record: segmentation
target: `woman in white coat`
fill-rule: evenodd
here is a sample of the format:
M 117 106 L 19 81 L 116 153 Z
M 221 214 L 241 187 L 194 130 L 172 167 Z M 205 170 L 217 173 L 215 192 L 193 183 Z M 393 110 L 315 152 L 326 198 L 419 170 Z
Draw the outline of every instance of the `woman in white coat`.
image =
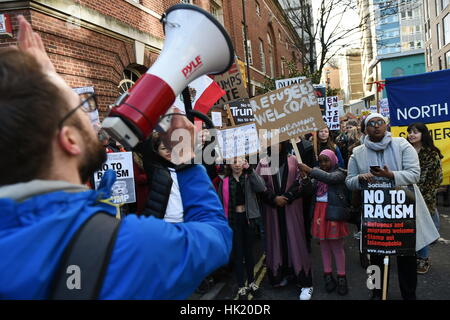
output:
M 365 118 L 366 134 L 363 145 L 354 149 L 348 165 L 348 175 L 346 179 L 346 185 L 351 190 L 361 190 L 360 181 L 371 181 L 376 177 L 383 177 L 395 180 L 395 186 L 401 186 L 414 185 L 416 200 L 416 252 L 439 238 L 439 234 L 435 227 L 419 189 L 416 185 L 420 178 L 420 165 L 417 153 L 408 141 L 403 138 L 394 138 L 387 130 L 386 119 L 380 114 L 374 113 Z M 403 299 L 408 300 L 416 299 L 417 274 L 416 269 L 416 256 L 397 256 L 398 273 L 400 289 Z M 372 254 L 370 258 L 372 265 L 378 265 L 383 271 L 383 256 Z M 374 289 L 372 293 L 372 299 L 381 299 L 382 289 Z M 379 166 L 377 170 L 371 170 L 369 166 Z

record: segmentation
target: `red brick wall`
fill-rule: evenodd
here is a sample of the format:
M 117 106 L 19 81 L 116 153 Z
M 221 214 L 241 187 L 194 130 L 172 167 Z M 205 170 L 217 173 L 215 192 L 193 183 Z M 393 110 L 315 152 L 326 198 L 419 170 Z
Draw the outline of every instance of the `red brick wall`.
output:
M 137 29 L 151 34 L 159 38 L 163 38 L 163 29 L 161 24 L 157 18 L 149 14 L 137 7 L 123 0 L 78 0 L 80 5 L 93 9 L 105 15 L 112 17 Z M 181 2 L 176 0 L 140 0 L 142 5 L 161 15 L 166 9 L 172 5 Z
M 134 50 L 134 42 L 118 40 L 94 31 L 79 27 L 78 28 L 68 27 L 67 22 L 38 12 L 20 11 L 4 12 L 11 14 L 14 33 L 14 38 L 0 38 L 0 46 L 16 43 L 18 28 L 16 15 L 23 13 L 32 24 L 33 29 L 41 35 L 48 53 L 57 70 L 65 79 L 71 87 L 94 86 L 97 93 L 101 111 L 106 111 L 106 107 L 115 101 L 119 94 L 118 86 L 123 77 L 123 70 L 128 66 L 136 61 Z M 146 50 L 144 60 L 147 68 L 157 59 L 157 54 Z

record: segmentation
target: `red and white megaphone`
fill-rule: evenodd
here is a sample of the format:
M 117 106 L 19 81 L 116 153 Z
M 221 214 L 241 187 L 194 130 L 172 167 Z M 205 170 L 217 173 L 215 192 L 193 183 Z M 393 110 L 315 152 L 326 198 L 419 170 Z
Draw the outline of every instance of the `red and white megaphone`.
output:
M 221 24 L 208 12 L 196 6 L 184 4 L 177 4 L 168 9 L 162 17 L 166 37 L 163 50 L 155 63 L 136 83 L 130 90 L 118 99 L 107 118 L 103 121 L 102 126 L 113 138 L 121 143 L 125 148 L 130 149 L 149 136 L 157 125 L 161 116 L 173 105 L 175 99 L 187 86 L 191 82 L 204 74 L 220 74 L 226 72 L 234 62 L 234 50 L 230 38 Z

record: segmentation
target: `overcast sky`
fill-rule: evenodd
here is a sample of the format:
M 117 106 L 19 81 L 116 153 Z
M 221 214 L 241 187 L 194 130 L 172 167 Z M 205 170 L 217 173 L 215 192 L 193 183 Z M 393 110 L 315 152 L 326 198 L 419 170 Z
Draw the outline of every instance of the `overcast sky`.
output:
M 350 28 L 355 26 L 355 22 L 357 25 L 359 20 L 359 14 L 355 11 L 347 12 L 345 16 L 342 20 L 341 25 L 346 28 Z M 351 37 L 345 39 L 340 42 L 341 45 L 345 45 L 348 47 L 357 48 L 361 47 L 360 46 L 361 33 L 357 33 Z M 318 10 L 322 1 L 330 2 L 327 0 L 312 0 L 313 12 L 314 18 L 316 18 Z M 331 32 L 339 21 L 336 17 L 335 19 L 331 20 L 328 26 L 326 31 Z M 317 51 L 320 52 L 320 47 L 317 47 Z

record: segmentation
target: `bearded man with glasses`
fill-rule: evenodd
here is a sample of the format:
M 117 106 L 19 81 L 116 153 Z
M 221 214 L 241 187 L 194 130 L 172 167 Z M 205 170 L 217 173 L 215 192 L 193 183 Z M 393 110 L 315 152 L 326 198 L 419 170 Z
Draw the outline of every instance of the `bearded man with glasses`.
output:
M 88 113 L 97 109 L 97 103 L 94 94 L 82 100 L 57 73 L 46 53 L 40 36 L 34 32 L 23 16 L 19 16 L 19 48 L 0 48 L 0 148 L 3 152 L 0 159 L 0 299 L 187 299 L 207 275 L 228 262 L 232 241 L 232 232 L 225 217 L 221 203 L 203 167 L 195 165 L 184 165 L 177 174 L 185 213 L 184 222 L 176 226 L 154 218 L 139 218 L 135 215 L 128 215 L 119 222 L 115 219 L 116 209 L 108 201 L 115 178 L 113 172 L 107 170 L 98 190 L 89 190 L 84 184 L 101 166 L 106 159 L 106 152 L 91 123 Z M 70 264 L 66 271 L 66 254 L 77 241 L 80 228 L 92 240 L 101 239 L 107 250 L 100 252 L 93 251 L 99 242 L 91 241 L 84 246 L 74 246 L 81 249 L 82 261 L 97 271 L 94 275 L 77 264 Z M 186 129 L 186 140 L 194 140 L 194 125 L 182 116 L 174 115 L 170 128 L 164 138 L 171 148 L 170 133 L 178 129 Z M 182 154 L 188 162 L 194 155 L 193 148 Z M 101 216 L 101 221 L 92 227 L 91 220 Z M 62 281 L 54 281 L 60 273 L 65 277 Z M 81 297 L 74 298 L 74 292 L 86 293 Z M 106 231 L 111 232 L 111 238 L 102 237 Z M 60 296 L 54 292 L 63 292 Z M 93 290 L 86 292 L 87 287 Z

